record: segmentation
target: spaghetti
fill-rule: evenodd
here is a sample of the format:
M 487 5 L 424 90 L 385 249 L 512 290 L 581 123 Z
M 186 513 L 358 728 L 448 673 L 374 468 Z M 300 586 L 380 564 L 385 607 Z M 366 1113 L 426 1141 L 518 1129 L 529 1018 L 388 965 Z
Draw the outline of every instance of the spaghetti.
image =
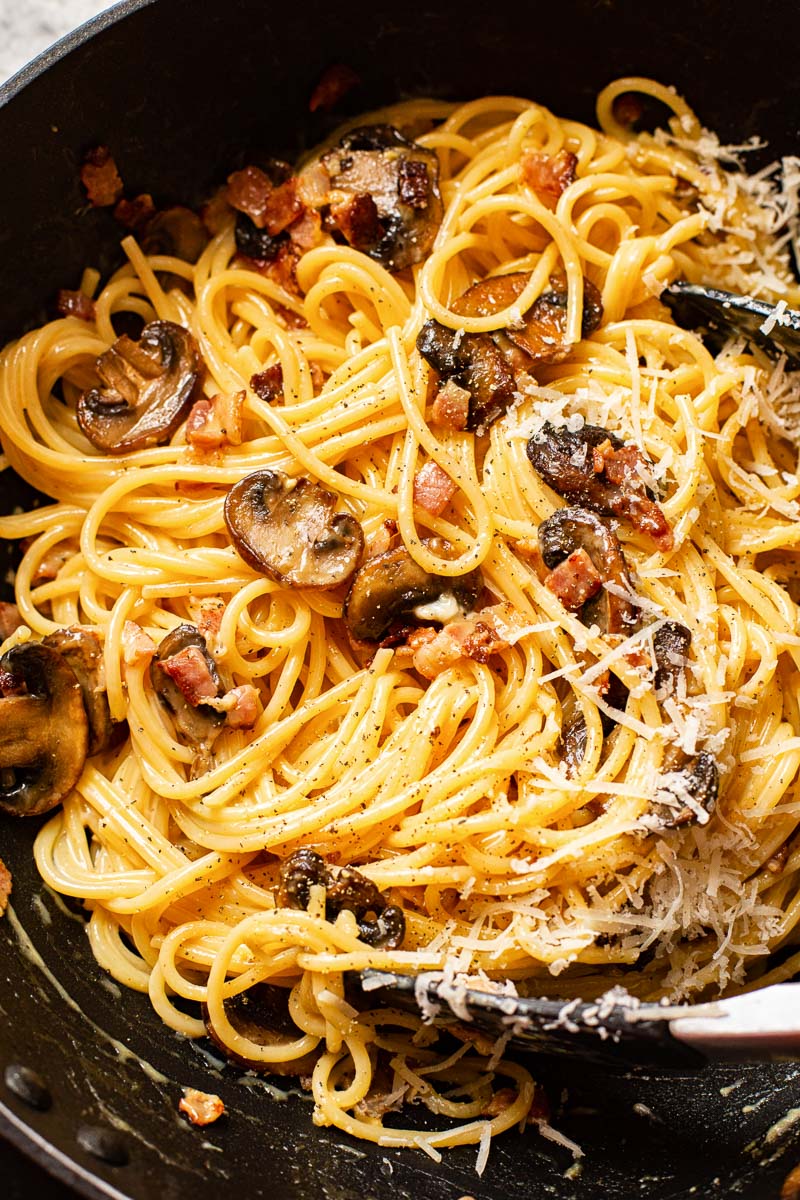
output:
M 527 1070 L 497 1053 L 489 1061 L 467 1042 L 442 1056 L 434 1029 L 400 1010 L 355 1011 L 345 993 L 346 972 L 444 970 L 451 982 L 561 996 L 595 997 L 617 982 L 639 997 L 693 997 L 790 978 L 800 968 L 800 676 L 799 595 L 800 487 L 792 420 L 798 381 L 738 342 L 713 355 L 696 334 L 677 327 L 658 296 L 677 277 L 798 303 L 785 245 L 793 200 L 769 172 L 749 178 L 674 92 L 644 79 L 623 79 L 598 97 L 599 132 L 522 99 L 496 96 L 461 105 L 411 100 L 377 115 L 438 158 L 442 221 L 424 260 L 399 269 L 323 234 L 296 262 L 297 290 L 240 260 L 230 212 L 195 262 L 144 252 L 132 236 L 122 242 L 128 260 L 95 295 L 93 320 L 65 317 L 23 336 L 0 357 L 0 419 L 6 462 L 54 503 L 0 520 L 3 537 L 30 540 L 15 579 L 22 624 L 2 650 L 77 625 L 101 637 L 110 716 L 128 723 L 129 737 L 86 762 L 77 784 L 35 839 L 36 864 L 49 887 L 85 902 L 94 957 L 117 981 L 146 993 L 167 1025 L 194 1039 L 207 1031 L 239 1061 L 310 1076 L 315 1120 L 385 1146 L 418 1146 L 436 1158 L 440 1147 L 480 1143 L 531 1114 L 535 1089 Z M 422 605 L 403 634 L 365 654 L 342 620 L 347 589 L 292 586 L 244 561 L 232 543 L 223 508 L 228 491 L 255 470 L 306 478 L 331 492 L 364 532 L 366 565 L 400 547 L 421 574 L 451 584 L 479 570 L 482 594 L 472 615 Z M 75 410 L 124 313 L 191 330 L 203 361 L 202 399 L 243 394 L 240 437 L 203 454 L 180 427 L 163 443 L 119 455 L 98 452 L 84 437 Z M 660 543 L 625 513 L 595 517 L 623 554 L 625 575 L 596 582 L 584 555 L 577 585 L 635 614 L 620 631 L 588 619 L 536 548 L 537 530 L 570 500 L 532 467 L 535 446 L 593 427 L 606 431 L 594 482 L 632 446 L 626 485 L 662 515 L 670 534 Z M 467 337 L 519 336 L 529 311 L 560 286 L 563 353 L 516 372 L 503 412 L 471 429 L 430 415 L 445 374 L 416 349 L 425 323 L 462 351 Z M 182 624 L 201 628 L 224 692 L 251 687 L 257 708 L 252 727 L 219 724 L 212 751 L 200 757 L 153 688 L 152 649 Z M 326 887 L 311 883 L 302 907 L 288 904 L 281 866 L 310 850 L 331 868 L 355 867 L 405 919 L 402 945 L 369 944 L 352 907 L 326 908 Z M 232 1018 L 234 1000 L 262 983 L 282 988 L 292 1032 L 261 1040 Z M 636 133 L 620 118 L 633 95 L 648 95 L 670 109 L 669 132 Z M 523 279 L 510 303 L 488 310 L 458 304 L 476 281 L 513 274 Z M 491 645 L 478 654 L 440 636 L 492 609 Z M 448 1125 L 432 1131 L 383 1124 L 383 1114 L 416 1099 Z M 687 631 L 682 650 L 658 684 L 655 651 L 663 629 Z M 702 758 L 716 781 L 701 803 L 685 764 Z M 421 504 L 423 467 L 445 488 L 444 504 Z M 281 386 L 267 398 L 250 380 L 275 366 Z M 461 373 L 446 393 L 456 405 L 475 398 Z M 583 329 L 590 291 L 600 299 L 601 323 Z M 92 296 L 99 280 L 87 270 L 82 290 Z

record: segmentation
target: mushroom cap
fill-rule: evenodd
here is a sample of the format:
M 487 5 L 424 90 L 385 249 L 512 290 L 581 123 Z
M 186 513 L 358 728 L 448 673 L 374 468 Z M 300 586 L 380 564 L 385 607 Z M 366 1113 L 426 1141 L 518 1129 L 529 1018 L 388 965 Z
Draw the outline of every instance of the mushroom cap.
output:
M 82 772 L 88 748 L 89 728 L 80 685 L 72 669 L 57 650 L 36 641 L 15 646 L 0 658 L 0 675 L 10 679 L 17 693 L 24 686 L 25 692 L 0 698 L 0 809 L 17 816 L 39 815 L 56 807 L 75 786 Z
M 79 682 L 89 725 L 88 755 L 94 755 L 106 749 L 121 737 L 127 727 L 125 722 L 114 722 L 111 716 L 106 689 L 102 645 L 96 634 L 75 627 L 55 631 L 43 639 L 43 644 L 57 651 L 68 664 Z
M 576 550 L 583 548 L 591 559 L 603 582 L 613 583 L 623 594 L 603 589 L 584 605 L 580 615 L 583 623 L 589 626 L 596 623 L 605 634 L 631 633 L 637 625 L 639 609 L 627 597 L 635 594 L 620 543 L 615 533 L 596 513 L 579 507 L 567 507 L 557 510 L 538 527 L 539 548 L 545 565 L 550 571 Z
M 218 696 L 223 694 L 223 690 L 215 662 L 208 652 L 205 639 L 195 626 L 187 623 L 178 626 L 165 636 L 159 644 L 149 667 L 151 684 L 159 699 L 173 716 L 177 730 L 191 745 L 208 746 L 214 741 L 227 715 L 203 703 L 194 705 L 189 702 L 178 684 L 164 669 L 164 662 L 193 647 L 202 655 Z
M 319 854 L 307 848 L 302 848 L 295 852 L 281 865 L 279 902 L 298 909 L 306 909 L 310 899 L 310 888 L 314 885 L 326 887 L 326 918 L 332 920 L 343 908 L 353 912 L 357 920 L 360 938 L 371 946 L 394 949 L 401 945 L 405 934 L 405 915 L 400 907 L 388 904 L 384 896 L 375 884 L 355 868 L 348 866 L 330 869 Z
M 344 605 L 344 618 L 351 636 L 357 641 L 378 641 L 394 619 L 402 615 L 410 615 L 416 607 L 432 603 L 443 597 L 453 596 L 463 613 L 473 610 L 483 586 L 482 576 L 477 569 L 457 578 L 430 574 L 414 560 L 405 548 L 401 546 L 369 559 L 356 573 Z
M 695 806 L 700 805 L 709 815 L 715 810 L 719 789 L 719 771 L 713 756 L 707 752 L 703 751 L 688 758 L 684 756 L 682 764 L 673 774 L 674 782 L 664 784 L 659 790 L 660 794 L 670 793 L 676 797 L 676 801 L 680 801 L 686 792 L 692 799 Z M 665 828 L 674 829 L 698 820 L 697 808 L 687 803 L 676 811 L 674 807 L 663 801 L 656 805 L 656 811 L 662 819 Z
M 169 439 L 188 413 L 199 377 L 200 357 L 195 339 L 184 327 L 170 321 L 154 321 L 145 326 L 138 342 L 124 334 L 97 361 L 96 368 L 103 386 L 90 388 L 78 398 L 77 419 L 82 432 L 94 446 L 108 454 L 124 454 L 163 443 Z
M 323 155 L 321 161 L 330 179 L 329 201 L 332 221 L 344 232 L 349 243 L 394 272 L 423 260 L 431 250 L 443 216 L 443 205 L 438 185 L 439 167 L 436 153 L 402 136 L 398 129 L 388 124 L 377 124 L 349 130 L 337 145 Z M 365 207 L 368 200 L 369 211 L 351 219 L 350 205 Z
M 348 581 L 355 571 L 363 551 L 364 537 L 360 523 L 349 513 L 335 511 L 340 498 L 307 478 L 291 479 L 280 471 L 261 470 L 248 475 L 231 489 L 225 501 L 224 516 L 233 545 L 241 557 L 255 570 L 288 586 L 310 588 L 332 588 Z

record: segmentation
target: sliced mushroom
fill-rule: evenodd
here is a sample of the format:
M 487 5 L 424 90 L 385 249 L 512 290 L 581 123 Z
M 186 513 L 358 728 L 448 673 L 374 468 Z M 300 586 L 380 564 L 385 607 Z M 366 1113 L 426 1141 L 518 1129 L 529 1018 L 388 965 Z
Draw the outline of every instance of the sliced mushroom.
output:
M 364 536 L 360 523 L 350 513 L 335 511 L 340 498 L 307 478 L 293 479 L 278 471 L 261 470 L 248 475 L 231 489 L 225 501 L 224 516 L 233 545 L 239 554 L 253 569 L 289 586 L 311 588 L 331 588 L 348 581 L 355 571 L 364 547 Z
M 583 605 L 580 611 L 580 619 L 587 625 L 597 624 L 603 634 L 631 634 L 637 626 L 639 610 L 631 598 L 634 592 L 620 544 L 614 532 L 593 512 L 577 507 L 567 507 L 556 511 L 539 526 L 538 535 L 539 549 L 546 567 L 551 571 L 576 551 L 583 550 L 587 553 L 603 584 L 610 583 L 614 586 L 613 592 L 604 587 Z
M 396 618 L 418 616 L 420 620 L 439 621 L 473 611 L 483 585 L 481 574 L 476 570 L 459 577 L 446 577 L 429 573 L 416 563 L 405 548 L 401 546 L 369 559 L 355 575 L 344 606 L 344 618 L 349 632 L 356 641 L 379 641 Z M 424 606 L 429 610 L 423 614 L 414 611 Z
M 89 728 L 79 683 L 72 669 L 56 650 L 37 642 L 29 642 L 15 646 L 0 658 L 0 686 L 4 695 L 0 700 L 0 808 L 14 815 L 25 816 L 45 813 L 59 804 L 75 786 L 82 772 L 88 748 Z
M 280 902 L 292 908 L 307 909 L 310 897 L 310 889 L 314 884 L 326 887 L 326 918 L 332 921 L 343 908 L 353 912 L 358 923 L 359 937 L 369 945 L 382 948 L 395 949 L 401 945 L 405 934 L 405 919 L 401 907 L 387 904 L 386 899 L 374 883 L 352 867 L 330 868 L 316 852 L 304 848 L 297 851 L 286 860 L 281 869 Z
M 244 992 L 224 999 L 223 1004 L 226 1017 L 236 1032 L 254 1043 L 268 1047 L 295 1042 L 303 1035 L 291 1018 L 288 1007 L 288 989 L 262 982 L 255 984 Z M 265 1062 L 246 1058 L 233 1052 L 218 1035 L 209 1017 L 207 1006 L 202 1004 L 202 1015 L 208 1035 L 230 1060 L 247 1069 L 274 1074 L 305 1074 L 312 1070 L 318 1056 L 313 1052 L 288 1062 Z
M 328 208 L 328 221 L 353 246 L 394 272 L 423 260 L 431 250 L 442 219 L 443 207 L 438 185 L 439 167 L 435 153 L 406 138 L 392 125 L 379 124 L 350 130 L 335 147 L 322 156 L 321 163 L 329 178 L 329 191 L 324 198 Z M 314 163 L 307 170 L 317 170 L 320 164 Z
M 183 624 L 172 630 L 160 643 L 149 667 L 151 683 L 161 702 L 172 713 L 178 733 L 190 744 L 203 747 L 211 746 L 225 721 L 226 715 L 202 701 L 220 697 L 224 691 L 213 659 L 208 652 L 205 639 L 193 625 Z
M 89 725 L 89 738 L 88 755 L 94 755 L 108 748 L 123 735 L 126 729 L 126 723 L 112 721 L 106 690 L 102 645 L 98 637 L 93 633 L 74 627 L 56 631 L 43 639 L 43 644 L 57 651 L 71 668 L 79 683 Z
M 489 425 L 504 413 L 515 396 L 517 387 L 515 372 L 532 370 L 536 364 L 560 361 L 571 349 L 565 339 L 567 290 L 562 276 L 552 276 L 552 289 L 539 297 L 518 322 L 490 333 L 474 334 L 451 330 L 433 319 L 425 322 L 417 338 L 417 349 L 443 380 L 452 380 L 470 392 L 471 398 L 467 428 L 472 430 Z M 482 280 L 471 287 L 451 306 L 457 315 L 480 317 L 494 314 L 513 306 L 530 280 L 530 273 L 518 272 Z M 602 320 L 602 306 L 598 290 L 585 280 L 582 334 L 587 337 Z
M 669 621 L 659 628 L 653 636 L 653 646 L 656 668 L 654 682 L 657 693 L 662 699 L 675 694 L 678 688 L 679 680 L 686 667 L 691 640 L 691 633 L 686 627 L 676 621 Z
M 645 533 L 665 552 L 672 548 L 673 538 L 670 527 L 643 478 L 651 465 L 635 445 L 628 443 L 601 427 L 586 425 L 576 431 L 546 423 L 528 442 L 527 454 L 532 466 L 548 485 L 564 497 L 603 515 L 628 518 L 635 528 Z
M 710 815 L 715 809 L 719 788 L 719 773 L 717 765 L 711 754 L 704 751 L 688 758 L 681 754 L 680 761 L 682 765 L 666 774 L 658 790 L 655 810 L 664 828 L 676 828 L 700 819 L 703 812 Z
M 110 349 L 98 358 L 96 368 L 103 385 L 83 392 L 78 401 L 77 416 L 81 430 L 93 445 L 108 454 L 122 454 L 160 444 L 168 440 L 186 416 L 191 406 L 200 368 L 199 350 L 193 336 L 181 326 L 169 321 L 155 321 L 145 326 L 138 342 L 125 335 L 119 338 Z

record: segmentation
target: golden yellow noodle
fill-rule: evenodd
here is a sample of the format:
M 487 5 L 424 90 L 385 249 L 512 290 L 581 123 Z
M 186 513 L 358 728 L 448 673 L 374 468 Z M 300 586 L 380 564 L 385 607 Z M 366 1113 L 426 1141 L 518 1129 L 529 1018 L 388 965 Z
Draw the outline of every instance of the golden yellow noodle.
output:
M 305 253 L 297 269 L 302 298 L 237 263 L 232 225 L 214 237 L 194 266 L 122 242 L 128 261 L 97 294 L 95 323 L 60 318 L 21 338 L 0 357 L 0 422 L 7 463 L 55 503 L 0 520 L 2 537 L 33 538 L 16 576 L 16 599 L 26 625 L 3 646 L 77 623 L 101 636 L 111 713 L 131 727 L 125 745 L 88 761 L 77 787 L 36 838 L 37 868 L 53 890 L 85 901 L 96 961 L 121 983 L 144 992 L 167 1025 L 193 1038 L 205 1032 L 189 1001 L 203 1001 L 219 1039 L 239 1056 L 268 1065 L 313 1053 L 314 1119 L 387 1146 L 443 1147 L 478 1141 L 524 1120 L 534 1093 L 528 1071 L 465 1052 L 442 1062 L 431 1028 L 397 1010 L 355 1013 L 344 999 L 344 973 L 372 967 L 516 982 L 522 993 L 595 996 L 620 980 L 638 997 L 687 997 L 792 977 L 800 965 L 800 783 L 800 637 L 798 633 L 800 494 L 796 449 L 772 420 L 793 379 L 740 343 L 714 357 L 695 333 L 678 329 L 658 297 L 666 282 L 685 277 L 798 303 L 780 227 L 788 212 L 770 177 L 748 182 L 673 90 L 630 78 L 609 86 L 598 99 L 600 133 L 523 99 L 496 96 L 461 105 L 412 100 L 380 114 L 438 153 L 446 216 L 427 261 L 394 277 L 362 253 L 329 242 Z M 262 466 L 310 476 L 336 492 L 373 540 L 391 518 L 416 562 L 450 577 L 480 566 L 487 589 L 518 612 L 523 633 L 486 665 L 465 657 L 426 682 L 389 648 L 360 666 L 342 629 L 342 594 L 289 589 L 253 572 L 232 549 L 222 517 L 228 487 Z M 667 555 L 624 521 L 618 531 L 650 629 L 669 617 L 692 631 L 692 692 L 670 717 L 656 701 L 650 676 L 562 606 L 520 549 L 561 501 L 529 466 L 525 441 L 547 415 L 580 416 L 635 441 L 652 462 L 676 545 Z M 196 336 L 207 368 L 205 394 L 246 390 L 244 441 L 201 463 L 178 432 L 170 444 L 114 458 L 94 451 L 78 430 L 74 404 L 84 369 L 116 339 L 112 319 L 121 312 L 182 322 Z M 426 424 L 427 369 L 414 344 L 427 317 L 468 332 L 501 328 L 520 313 L 457 317 L 451 305 L 475 279 L 519 269 L 533 272 L 515 308 L 524 312 L 558 269 L 567 276 L 569 357 L 523 381 L 517 404 L 482 437 Z M 254 684 L 264 708 L 253 731 L 223 730 L 208 768 L 199 774 L 140 665 L 126 665 L 121 635 L 133 621 L 157 641 L 215 596 L 226 604 L 213 652 L 226 685 Z M 402 950 L 371 949 L 346 910 L 329 922 L 317 889 L 306 913 L 279 906 L 279 863 L 301 846 L 363 871 L 407 916 Z M 676 736 L 714 754 L 722 773 L 719 803 L 709 822 L 666 832 L 648 823 L 666 748 Z M 297 1038 L 274 1047 L 251 1042 L 230 1025 L 223 1001 L 262 980 L 286 986 Z M 452 1120 L 439 1132 L 387 1127 L 364 1107 L 382 1054 L 385 1088 Z M 578 156 L 577 176 L 551 210 L 519 179 L 522 154 L 566 149 Z M 634 135 L 614 119 L 614 98 L 635 90 L 657 97 L 671 109 L 670 133 Z M 434 518 L 413 503 L 414 473 L 430 458 L 458 485 L 447 514 Z M 563 771 L 559 742 L 566 707 L 578 705 L 587 725 L 586 753 L 572 778 Z M 624 718 L 604 737 L 599 679 L 608 666 L 630 689 Z M 605 321 L 587 340 L 580 339 L 584 278 L 601 291 Z M 275 362 L 283 368 L 284 396 L 268 404 L 248 386 L 252 374 Z M 59 549 L 65 558 L 54 580 L 35 583 L 38 566 Z M 486 1115 L 495 1088 L 513 1088 L 507 1107 Z M 422 538 L 445 537 L 456 557 L 445 558 Z M 164 272 L 182 277 L 190 288 L 163 291 Z

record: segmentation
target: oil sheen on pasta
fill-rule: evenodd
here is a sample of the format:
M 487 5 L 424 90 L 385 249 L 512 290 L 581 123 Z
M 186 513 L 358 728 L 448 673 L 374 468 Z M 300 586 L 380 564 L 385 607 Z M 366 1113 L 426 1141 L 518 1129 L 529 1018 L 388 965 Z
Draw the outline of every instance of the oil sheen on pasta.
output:
M 374 967 L 410 972 L 433 969 L 538 995 L 595 997 L 619 981 L 638 997 L 694 998 L 790 977 L 799 967 L 800 790 L 799 481 L 792 421 L 793 376 L 733 342 L 715 358 L 695 333 L 677 328 L 658 296 L 677 277 L 796 304 L 800 296 L 787 262 L 785 224 L 794 203 L 771 175 L 749 180 L 674 92 L 646 80 L 619 80 L 598 97 L 599 132 L 521 98 L 493 97 L 462 105 L 413 100 L 379 114 L 439 155 L 445 217 L 428 260 L 397 274 L 333 241 L 308 251 L 297 267 L 302 297 L 237 264 L 231 224 L 213 238 L 196 264 L 145 256 L 131 237 L 122 244 L 129 261 L 98 291 L 94 324 L 68 316 L 24 336 L 0 357 L 0 421 L 6 461 L 54 503 L 0 520 L 4 538 L 33 538 L 16 576 L 16 599 L 27 625 L 4 645 L 79 623 L 102 637 L 111 713 L 128 719 L 131 736 L 119 749 L 89 760 L 77 787 L 36 838 L 36 864 L 49 887 L 87 903 L 95 959 L 120 983 L 147 993 L 163 1021 L 191 1038 L 205 1034 L 196 1002 L 204 1002 L 220 1041 L 266 1070 L 313 1054 L 314 1119 L 385 1146 L 417 1145 L 436 1158 L 441 1147 L 480 1142 L 526 1118 L 535 1094 L 529 1071 L 498 1053 L 490 1063 L 467 1044 L 445 1061 L 430 1027 L 400 1011 L 355 1012 L 344 997 L 344 973 Z M 369 545 L 392 519 L 414 560 L 448 577 L 480 567 L 491 601 L 514 609 L 517 635 L 485 664 L 464 656 L 428 681 L 391 647 L 361 665 L 342 630 L 342 593 L 289 589 L 246 566 L 227 538 L 222 504 L 230 486 L 260 467 L 319 480 L 361 521 Z M 649 624 L 674 620 L 691 630 L 691 693 L 666 714 L 631 649 L 581 623 L 543 583 L 525 549 L 561 500 L 530 467 L 525 442 L 546 420 L 579 428 L 582 418 L 638 445 L 649 459 L 675 546 L 665 553 L 624 520 L 616 528 Z M 177 321 L 194 332 L 207 367 L 206 395 L 246 391 L 244 439 L 204 464 L 189 454 L 182 429 L 164 446 L 109 458 L 92 449 L 79 433 L 73 405 L 85 367 L 114 342 L 113 314 Z M 476 279 L 519 270 L 533 271 L 525 308 L 558 270 L 567 278 L 569 355 L 526 379 L 508 412 L 483 433 L 449 431 L 426 422 L 429 370 L 415 346 L 427 318 L 467 332 L 498 328 L 510 317 L 458 317 L 451 305 Z M 228 685 L 254 684 L 264 708 L 253 731 L 224 730 L 200 773 L 137 663 L 126 665 L 121 635 L 134 621 L 157 642 L 214 597 L 226 606 L 212 652 Z M 330 922 L 317 889 L 306 912 L 279 906 L 278 865 L 301 846 L 360 870 L 406 913 L 406 938 L 398 951 L 366 946 L 347 910 Z M 719 802 L 709 820 L 667 829 L 651 818 L 667 746 L 708 751 L 720 768 Z M 246 1038 L 229 1023 L 222 1001 L 261 980 L 287 987 L 297 1036 L 268 1047 Z M 552 209 L 519 179 L 525 152 L 554 155 L 565 148 L 577 156 L 576 175 Z M 673 113 L 669 132 L 636 135 L 614 118 L 614 97 L 634 91 L 660 98 Z M 414 474 L 430 458 L 457 486 L 447 510 L 436 518 L 413 504 Z M 376 1094 L 422 1101 L 437 1117 L 434 1133 L 396 1115 L 387 1126 L 365 1100 Z M 608 669 L 630 689 L 624 712 L 604 734 L 598 679 Z M 571 774 L 562 763 L 565 713 L 578 707 L 586 727 L 585 753 Z M 579 336 L 584 277 L 601 292 L 604 318 L 587 339 Z M 284 394 L 268 403 L 248 387 L 252 374 L 279 362 Z M 59 549 L 65 558 L 54 580 L 34 584 L 38 564 Z M 165 271 L 188 281 L 187 291 L 161 289 Z M 454 548 L 447 559 L 421 540 L 436 535 Z

